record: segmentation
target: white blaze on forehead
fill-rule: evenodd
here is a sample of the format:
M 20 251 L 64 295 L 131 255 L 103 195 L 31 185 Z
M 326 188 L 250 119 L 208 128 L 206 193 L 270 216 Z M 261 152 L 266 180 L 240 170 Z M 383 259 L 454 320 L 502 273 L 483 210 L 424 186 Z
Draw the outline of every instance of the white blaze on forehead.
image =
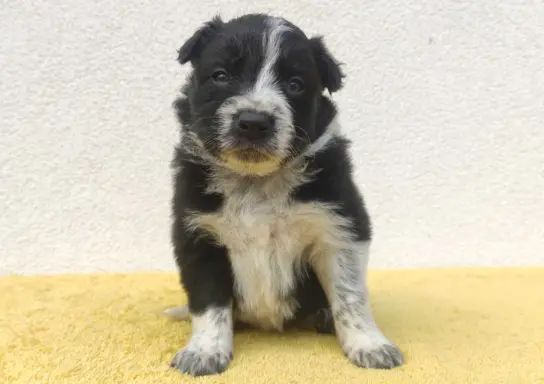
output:
M 289 31 L 290 27 L 280 18 L 268 18 L 267 23 L 267 30 L 262 40 L 264 58 L 255 81 L 247 93 L 229 98 L 217 112 L 221 119 L 223 128 L 220 133 L 221 145 L 223 149 L 228 149 L 231 143 L 229 133 L 233 118 L 239 111 L 247 109 L 268 114 L 274 118 L 276 131 L 275 135 L 272 139 L 279 158 L 287 156 L 291 140 L 294 133 L 293 114 L 288 100 L 282 91 L 275 68 L 281 52 L 281 43 L 284 37 L 284 33 Z
M 274 67 L 278 60 L 280 53 L 280 47 L 282 39 L 282 35 L 291 29 L 284 23 L 282 19 L 276 18 L 272 18 L 268 20 L 268 33 L 263 36 L 263 41 L 264 57 L 263 64 L 260 71 L 253 89 L 254 93 L 259 92 L 276 91 L 277 85 L 277 78 L 274 72 Z
M 275 117 L 277 130 L 276 137 L 277 145 L 280 152 L 285 155 L 294 132 L 292 111 L 288 101 L 282 91 L 278 82 L 278 77 L 274 70 L 280 55 L 281 45 L 284 33 L 288 32 L 291 28 L 280 18 L 271 18 L 267 20 L 268 28 L 268 32 L 263 38 L 264 59 L 262 66 L 250 95 L 251 98 L 261 103 L 266 111 Z

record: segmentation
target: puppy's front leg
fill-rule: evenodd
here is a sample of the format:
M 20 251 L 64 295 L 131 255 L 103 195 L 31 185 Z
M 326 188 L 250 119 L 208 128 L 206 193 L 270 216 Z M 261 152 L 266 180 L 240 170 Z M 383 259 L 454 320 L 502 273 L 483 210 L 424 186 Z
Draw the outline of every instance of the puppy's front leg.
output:
M 371 310 L 366 283 L 366 271 L 369 249 L 369 242 L 360 242 L 351 249 L 342 251 L 335 255 L 320 255 L 321 258 L 316 258 L 314 266 L 331 304 L 337 336 L 346 356 L 358 367 L 388 369 L 403 364 L 403 356 L 400 350 L 383 335 L 376 323 Z
M 189 343 L 175 355 L 170 366 L 177 368 L 183 373 L 199 376 L 221 373 L 227 369 L 229 363 L 232 359 L 233 341 L 232 288 L 232 277 L 226 249 L 217 246 L 204 238 L 197 239 L 184 239 L 182 244 L 177 244 L 176 251 L 181 268 L 182 281 L 188 296 L 190 316 L 192 323 L 192 333 Z
M 210 307 L 203 312 L 192 317 L 192 333 L 191 338 L 187 346 L 179 351 L 175 356 L 171 364 L 182 372 L 197 376 L 216 374 L 225 371 L 232 357 L 232 312 L 230 307 Z

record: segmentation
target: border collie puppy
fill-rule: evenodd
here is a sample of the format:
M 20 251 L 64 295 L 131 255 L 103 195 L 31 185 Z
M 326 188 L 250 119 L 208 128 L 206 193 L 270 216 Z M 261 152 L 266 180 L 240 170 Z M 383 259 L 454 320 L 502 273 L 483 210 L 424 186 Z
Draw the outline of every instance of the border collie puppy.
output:
M 203 25 L 180 47 L 178 60 L 182 65 L 190 62 L 193 68 L 180 97 L 174 104 L 181 126 L 181 140 L 175 151 L 172 241 L 182 285 L 188 295 L 188 313 L 192 323 L 192 334 L 187 345 L 175 355 L 171 366 L 194 376 L 222 373 L 233 357 L 233 331 L 235 321 L 265 330 L 282 330 L 287 325 L 319 313 L 330 313 L 332 327 L 346 356 L 357 366 L 368 368 L 392 368 L 403 363 L 402 353 L 380 330 L 372 315 L 366 283 L 366 272 L 372 229 L 363 200 L 353 180 L 348 141 L 340 131 L 336 108 L 324 91 L 332 93 L 341 89 L 344 77 L 338 64 L 328 51 L 320 37 L 309 38 L 296 26 L 284 19 L 263 14 L 249 14 L 226 22 L 217 17 Z

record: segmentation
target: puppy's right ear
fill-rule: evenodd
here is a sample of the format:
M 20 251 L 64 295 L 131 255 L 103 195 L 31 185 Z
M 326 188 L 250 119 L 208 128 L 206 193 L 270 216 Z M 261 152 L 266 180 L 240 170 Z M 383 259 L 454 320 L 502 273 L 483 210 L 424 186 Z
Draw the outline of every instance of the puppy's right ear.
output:
M 188 39 L 178 51 L 178 61 L 182 66 L 189 61 L 193 61 L 199 57 L 204 47 L 219 30 L 223 26 L 223 22 L 219 16 L 215 16 L 213 19 L 206 23 L 194 33 L 192 37 Z

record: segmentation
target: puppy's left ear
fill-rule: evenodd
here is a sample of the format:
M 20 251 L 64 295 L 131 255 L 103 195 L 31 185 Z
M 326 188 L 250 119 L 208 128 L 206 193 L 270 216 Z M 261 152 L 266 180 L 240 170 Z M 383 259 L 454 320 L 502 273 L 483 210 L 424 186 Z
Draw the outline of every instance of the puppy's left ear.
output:
M 215 16 L 214 18 L 206 23 L 194 33 L 192 37 L 188 39 L 178 51 L 178 62 L 183 65 L 189 61 L 192 61 L 198 58 L 206 44 L 216 35 L 223 25 L 223 22 L 219 16 Z
M 342 88 L 343 84 L 342 80 L 345 76 L 341 70 L 340 65 L 330 53 L 325 45 L 322 36 L 312 37 L 309 41 L 311 45 L 318 70 L 320 74 L 323 87 L 327 89 L 331 94 Z

